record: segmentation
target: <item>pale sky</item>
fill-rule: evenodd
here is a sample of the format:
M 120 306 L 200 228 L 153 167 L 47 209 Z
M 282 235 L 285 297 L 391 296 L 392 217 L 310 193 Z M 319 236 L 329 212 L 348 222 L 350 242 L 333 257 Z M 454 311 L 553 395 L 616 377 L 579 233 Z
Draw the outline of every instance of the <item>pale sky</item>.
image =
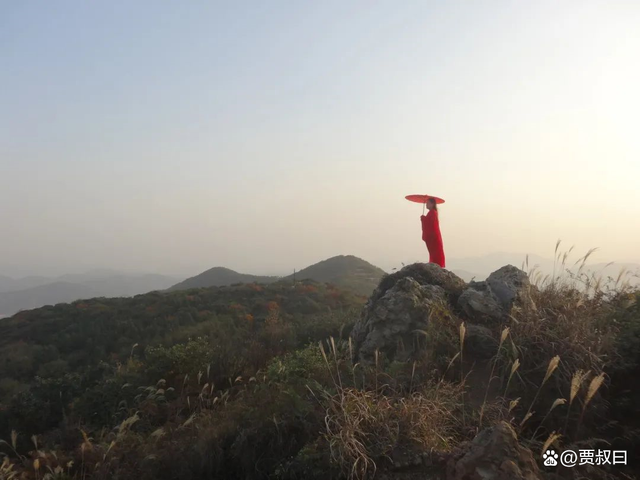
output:
M 354 254 L 384 268 L 428 257 L 420 232 L 421 206 L 403 200 L 406 194 L 423 193 L 444 197 L 440 222 L 448 258 L 476 256 L 498 251 L 527 252 L 551 257 L 557 238 L 581 250 L 599 246 L 598 261 L 640 261 L 640 1 L 431 2 L 421 1 L 79 2 L 75 0 L 0 2 L 0 274 L 55 274 L 99 267 L 167 273 L 195 273 L 218 264 L 254 273 L 283 273 L 337 254 Z

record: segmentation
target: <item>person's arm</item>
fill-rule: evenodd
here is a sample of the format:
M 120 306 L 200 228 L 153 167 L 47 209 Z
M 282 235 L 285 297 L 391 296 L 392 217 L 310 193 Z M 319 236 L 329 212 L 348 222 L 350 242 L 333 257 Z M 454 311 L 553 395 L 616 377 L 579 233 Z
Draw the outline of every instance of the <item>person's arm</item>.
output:
M 431 227 L 430 223 L 430 219 L 428 215 L 421 215 L 422 236 L 422 240 L 425 242 L 430 234 Z
M 423 240 L 428 241 L 437 237 L 437 233 L 439 230 L 439 224 L 438 220 L 437 213 L 431 211 L 423 218 Z

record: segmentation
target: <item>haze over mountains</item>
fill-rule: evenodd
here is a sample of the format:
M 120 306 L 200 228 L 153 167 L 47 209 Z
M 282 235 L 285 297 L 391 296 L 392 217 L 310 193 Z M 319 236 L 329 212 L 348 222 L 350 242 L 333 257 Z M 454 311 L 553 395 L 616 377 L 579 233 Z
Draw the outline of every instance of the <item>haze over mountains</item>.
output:
M 0 316 L 9 316 L 21 310 L 37 308 L 45 305 L 70 302 L 93 297 L 115 297 L 130 296 L 156 290 L 168 289 L 172 291 L 206 287 L 221 286 L 243 283 L 272 283 L 280 281 L 293 281 L 294 274 L 286 276 L 260 276 L 240 273 L 225 267 L 215 267 L 178 283 L 176 278 L 162 275 L 149 275 L 135 276 L 106 271 L 95 271 L 80 275 L 66 275 L 54 278 L 42 277 L 29 277 L 21 279 L 14 279 L 4 276 L 0 288 Z M 296 273 L 294 277 L 298 280 L 309 279 L 342 287 L 362 295 L 369 295 L 377 285 L 385 272 L 381 269 L 355 256 L 348 255 L 333 257 L 310 266 Z
M 113 297 L 130 296 L 156 290 L 164 290 L 176 282 L 176 277 L 154 274 L 144 274 L 136 275 L 106 270 L 96 270 L 81 274 L 70 274 L 57 277 L 50 277 L 34 276 L 17 279 L 5 276 L 0 277 L 0 316 L 11 315 L 21 310 L 37 308 L 44 305 L 68 302 L 91 297 Z
M 154 284 L 154 282 L 160 285 L 166 281 L 176 280 L 177 276 L 156 274 L 141 274 L 127 273 L 115 270 L 103 269 L 96 269 L 82 273 L 66 274 L 58 276 L 29 276 L 18 278 L 5 275 L 0 275 L 0 292 L 15 292 L 54 283 L 60 283 L 81 284 L 93 286 L 98 289 L 106 289 L 107 293 L 112 292 L 117 293 L 131 288 L 136 289 L 138 284 L 144 289 L 148 283 Z
M 18 279 L 0 275 L 0 317 L 11 315 L 21 310 L 37 308 L 45 305 L 69 302 L 94 297 L 116 297 L 131 296 L 157 290 L 175 290 L 230 285 L 240 283 L 270 283 L 293 280 L 293 274 L 285 276 L 269 276 L 240 273 L 224 266 L 216 266 L 183 281 L 174 276 L 154 274 L 136 275 L 108 270 L 95 270 L 82 274 L 68 274 L 57 277 L 31 276 Z M 353 255 L 338 255 L 295 272 L 296 280 L 308 279 L 320 282 L 331 283 L 363 295 L 369 295 L 386 272 L 382 269 Z M 522 268 L 527 254 L 499 252 L 480 257 L 447 259 L 447 267 L 465 281 L 482 280 L 491 272 L 503 265 L 511 264 Z M 616 278 L 622 269 L 626 271 L 625 277 L 633 284 L 640 283 L 640 265 L 633 263 L 621 263 L 605 264 L 588 264 L 588 271 L 607 277 Z M 529 255 L 528 270 L 535 268 L 545 275 L 554 272 L 554 260 L 536 255 Z M 580 256 L 571 256 L 566 266 L 571 267 Z M 560 270 L 559 261 L 555 266 L 556 272 Z
M 468 282 L 472 278 L 483 280 L 492 272 L 504 265 L 510 264 L 529 271 L 535 268 L 543 275 L 552 274 L 555 268 L 556 274 L 562 269 L 561 261 L 554 262 L 553 258 L 549 258 L 534 254 L 530 254 L 502 252 L 496 252 L 484 256 L 463 258 L 453 258 L 447 260 L 447 268 Z M 584 270 L 605 277 L 617 278 L 621 271 L 628 272 L 624 275 L 633 283 L 637 283 L 636 275 L 640 275 L 640 264 L 629 262 L 593 263 L 587 262 Z M 575 265 L 584 253 L 580 254 L 574 253 L 567 258 L 566 267 L 575 271 L 580 264 Z

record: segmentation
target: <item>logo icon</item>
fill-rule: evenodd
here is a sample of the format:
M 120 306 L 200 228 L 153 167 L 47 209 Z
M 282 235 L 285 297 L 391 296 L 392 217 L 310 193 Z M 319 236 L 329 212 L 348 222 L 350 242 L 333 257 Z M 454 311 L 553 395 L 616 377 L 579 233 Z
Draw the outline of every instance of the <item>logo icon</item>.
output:
M 559 465 L 570 468 L 580 465 L 627 465 L 627 451 L 623 450 L 605 450 L 581 449 L 578 451 L 570 450 L 566 450 L 560 453 L 548 448 L 542 456 L 543 460 L 543 465 L 547 467 L 555 467 Z
M 544 466 L 549 466 L 554 467 L 558 465 L 558 461 L 559 455 L 553 450 L 547 450 L 543 455 L 544 462 L 543 463 Z

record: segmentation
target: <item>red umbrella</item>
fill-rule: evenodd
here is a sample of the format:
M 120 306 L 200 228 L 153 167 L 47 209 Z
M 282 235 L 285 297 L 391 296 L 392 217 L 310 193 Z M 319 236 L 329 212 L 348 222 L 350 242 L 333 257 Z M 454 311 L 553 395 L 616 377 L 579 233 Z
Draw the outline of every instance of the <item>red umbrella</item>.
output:
M 423 215 L 424 213 L 424 207 L 429 199 L 435 199 L 436 204 L 440 204 L 445 203 L 444 199 L 439 198 L 434 196 L 417 194 L 407 195 L 405 198 L 410 201 L 423 204 Z
M 436 204 L 440 204 L 445 203 L 445 200 L 438 197 L 428 195 L 414 194 L 412 195 L 407 195 L 405 198 L 410 201 L 417 203 L 426 204 L 428 200 L 432 198 L 433 199 L 435 200 Z

